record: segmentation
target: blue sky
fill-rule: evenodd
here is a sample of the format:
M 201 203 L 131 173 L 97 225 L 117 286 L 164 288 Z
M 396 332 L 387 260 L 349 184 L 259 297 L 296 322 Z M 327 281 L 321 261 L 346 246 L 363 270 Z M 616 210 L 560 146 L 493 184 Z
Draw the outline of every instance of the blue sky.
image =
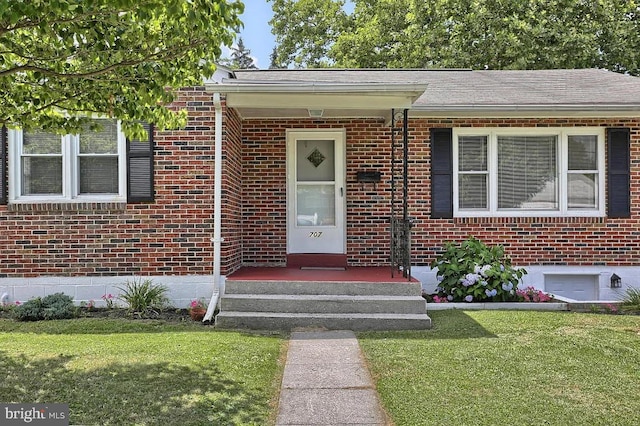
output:
M 275 44 L 274 37 L 271 33 L 271 29 L 268 23 L 272 16 L 271 4 L 264 0 L 244 0 L 245 10 L 241 18 L 244 24 L 244 28 L 240 35 L 244 42 L 245 47 L 251 51 L 251 56 L 255 57 L 257 68 L 264 69 L 268 69 L 270 62 L 270 55 Z

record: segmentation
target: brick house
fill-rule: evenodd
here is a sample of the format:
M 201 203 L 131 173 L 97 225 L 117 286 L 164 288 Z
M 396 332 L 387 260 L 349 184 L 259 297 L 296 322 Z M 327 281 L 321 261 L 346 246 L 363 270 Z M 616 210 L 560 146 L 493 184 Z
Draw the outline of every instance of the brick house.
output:
M 435 273 L 427 266 L 445 241 L 461 241 L 471 234 L 489 244 L 503 244 L 516 265 L 529 269 L 523 282 L 567 297 L 585 300 L 616 298 L 609 281 L 615 273 L 625 285 L 640 285 L 640 78 L 599 70 L 495 71 L 447 70 L 244 70 L 232 72 L 221 67 L 203 86 L 182 89 L 173 106 L 189 110 L 189 126 L 177 131 L 150 131 L 150 141 L 126 141 L 115 122 L 106 121 L 102 134 L 56 136 L 12 130 L 3 133 L 0 190 L 0 293 L 18 301 L 62 290 L 80 300 L 99 299 L 133 276 L 145 276 L 167 285 L 175 306 L 186 306 L 193 297 L 206 297 L 230 275 L 246 267 L 281 267 L 294 264 L 336 262 L 351 268 L 389 266 L 393 257 L 428 289 L 435 286 Z M 391 216 L 411 220 L 411 244 L 391 243 Z

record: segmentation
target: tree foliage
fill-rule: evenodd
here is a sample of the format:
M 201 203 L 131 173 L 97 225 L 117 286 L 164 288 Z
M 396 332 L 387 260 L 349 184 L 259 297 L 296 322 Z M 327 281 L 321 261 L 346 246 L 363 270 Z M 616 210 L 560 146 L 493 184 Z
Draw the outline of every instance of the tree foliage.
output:
M 411 68 L 434 67 L 468 67 L 476 69 L 532 69 L 597 67 L 640 75 L 640 0 L 353 0 L 354 10 L 348 15 L 343 10 L 344 0 L 323 0 L 315 10 L 304 0 L 273 0 L 274 17 L 271 22 L 277 43 L 277 58 L 285 65 L 356 67 L 398 67 Z
M 328 66 L 333 63 L 328 53 L 341 34 L 349 25 L 348 15 L 343 10 L 345 0 L 267 0 L 272 3 L 274 17 L 269 22 L 276 39 L 277 54 L 272 59 L 272 63 L 282 65 L 292 65 L 296 67 L 317 67 Z
M 245 47 L 242 37 L 239 37 L 236 47 L 231 47 L 231 56 L 230 67 L 237 69 L 255 69 L 257 68 L 251 55 L 251 51 Z
M 281 64 L 278 59 L 278 52 L 276 47 L 274 46 L 270 55 L 270 62 L 269 69 L 278 69 L 287 68 Z
M 221 55 L 221 44 L 230 45 L 241 23 L 238 17 L 244 7 L 239 0 L 13 0 L 0 2 L 0 124 L 65 132 L 76 132 L 89 123 L 88 116 L 99 115 L 121 119 L 127 136 L 142 136 L 144 132 L 138 121 L 154 122 L 159 128 L 175 128 L 185 124 L 186 114 L 169 110 L 165 106 L 173 100 L 173 89 L 198 84 L 215 70 L 214 61 Z

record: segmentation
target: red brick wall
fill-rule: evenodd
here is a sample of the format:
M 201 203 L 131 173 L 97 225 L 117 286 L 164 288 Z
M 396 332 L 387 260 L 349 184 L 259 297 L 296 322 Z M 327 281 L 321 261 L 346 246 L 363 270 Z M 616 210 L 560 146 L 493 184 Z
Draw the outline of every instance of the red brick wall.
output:
M 640 120 L 634 119 L 561 119 L 410 119 L 410 215 L 417 220 L 413 232 L 414 264 L 428 265 L 446 241 L 459 241 L 473 235 L 490 244 L 503 244 L 517 264 L 587 265 L 598 264 L 621 265 L 640 265 L 640 237 L 638 210 L 640 202 Z M 628 219 L 586 218 L 538 218 L 430 219 L 430 174 L 429 129 L 433 127 L 560 127 L 580 126 L 631 127 L 632 134 L 632 217 Z M 243 264 L 284 264 L 286 256 L 286 128 L 345 128 L 347 137 L 347 252 L 349 265 L 388 265 L 389 247 L 388 223 L 390 198 L 390 133 L 388 125 L 379 120 L 247 120 L 243 121 Z M 382 181 L 376 188 L 371 184 L 363 185 L 356 183 L 356 171 L 374 169 L 383 172 Z
M 390 209 L 389 204 L 390 150 L 390 130 L 383 120 L 367 119 L 339 120 L 322 120 L 302 119 L 298 120 L 243 120 L 243 264 L 280 265 L 286 263 L 286 129 L 311 129 L 346 128 L 347 190 L 347 247 L 348 263 L 352 265 L 379 265 L 388 264 L 389 250 L 389 238 L 388 221 Z M 363 185 L 356 182 L 356 171 L 365 169 L 381 171 L 383 181 L 374 188 L 373 184 Z
M 518 264 L 588 265 L 593 264 L 636 265 L 640 263 L 639 212 L 640 204 L 640 119 L 610 119 L 594 120 L 565 118 L 537 120 L 469 119 L 412 119 L 410 123 L 410 198 L 411 216 L 417 219 L 413 239 L 415 264 L 428 264 L 446 240 L 461 240 L 472 234 L 490 244 L 503 244 Z M 66 206 L 0 206 L 0 277 L 24 277 L 40 275 L 195 275 L 212 273 L 214 154 L 214 108 L 212 95 L 196 88 L 182 91 L 175 105 L 189 109 L 189 127 L 183 130 L 162 132 L 156 135 L 155 177 L 156 201 L 152 203 L 92 205 L 83 205 L 71 210 Z M 430 171 L 429 128 L 456 126 L 577 126 L 630 127 L 632 131 L 632 217 L 628 219 L 589 218 L 536 218 L 430 219 Z M 290 128 L 346 128 L 347 182 L 347 256 L 350 265 L 387 265 L 389 256 L 390 172 L 390 129 L 384 121 L 373 119 L 329 120 L 240 120 L 235 111 L 225 109 L 224 122 L 223 194 L 222 273 L 228 274 L 242 265 L 283 265 L 286 259 L 286 130 Z M 356 183 L 356 172 L 365 168 L 382 172 L 382 181 L 376 186 Z
M 214 109 L 212 95 L 204 92 L 204 88 L 193 88 L 182 91 L 174 106 L 189 110 L 189 125 L 185 130 L 160 132 L 155 137 L 155 202 L 131 204 L 84 205 L 69 209 L 70 205 L 58 205 L 0 206 L 0 277 L 27 277 L 41 275 L 72 276 L 79 275 L 188 275 L 211 274 L 213 257 L 210 239 L 213 235 L 213 173 Z
M 221 273 L 226 275 L 238 269 L 242 263 L 242 214 L 241 210 L 242 202 L 242 122 L 235 110 L 224 107 L 223 112 L 223 165 L 222 188 L 222 234 L 223 238 L 221 254 Z
M 410 121 L 411 150 L 416 162 L 410 166 L 415 188 L 421 188 L 420 193 L 412 192 L 411 214 L 419 220 L 414 230 L 414 263 L 423 264 L 429 263 L 441 247 L 444 241 L 460 241 L 472 235 L 489 244 L 503 244 L 515 263 L 523 265 L 640 265 L 640 119 L 578 119 L 564 118 L 535 120 L 531 119 L 455 119 Z M 605 127 L 631 127 L 631 193 L 632 215 L 629 219 L 587 218 L 464 218 L 433 220 L 429 218 L 430 206 L 429 195 L 431 190 L 429 156 L 429 129 L 433 127 L 561 127 L 582 126 Z

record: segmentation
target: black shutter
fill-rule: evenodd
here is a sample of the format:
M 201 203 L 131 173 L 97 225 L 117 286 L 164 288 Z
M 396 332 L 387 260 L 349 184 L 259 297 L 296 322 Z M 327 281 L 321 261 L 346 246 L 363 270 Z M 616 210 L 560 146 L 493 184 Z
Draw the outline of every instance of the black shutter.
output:
M 153 153 L 154 149 L 153 138 L 153 125 L 143 124 L 148 135 L 148 140 L 127 140 L 127 202 L 145 202 L 154 200 L 154 157 Z
M 453 153 L 452 128 L 434 128 L 430 130 L 431 138 L 431 218 L 453 218 Z
M 7 171 L 7 129 L 4 125 L 0 130 L 0 194 L 0 204 L 5 205 L 8 203 L 8 199 L 7 192 L 8 188 Z
M 608 140 L 607 189 L 608 194 L 607 207 L 607 213 L 608 217 L 617 218 L 625 218 L 631 216 L 630 205 L 630 128 L 609 128 L 607 131 Z

